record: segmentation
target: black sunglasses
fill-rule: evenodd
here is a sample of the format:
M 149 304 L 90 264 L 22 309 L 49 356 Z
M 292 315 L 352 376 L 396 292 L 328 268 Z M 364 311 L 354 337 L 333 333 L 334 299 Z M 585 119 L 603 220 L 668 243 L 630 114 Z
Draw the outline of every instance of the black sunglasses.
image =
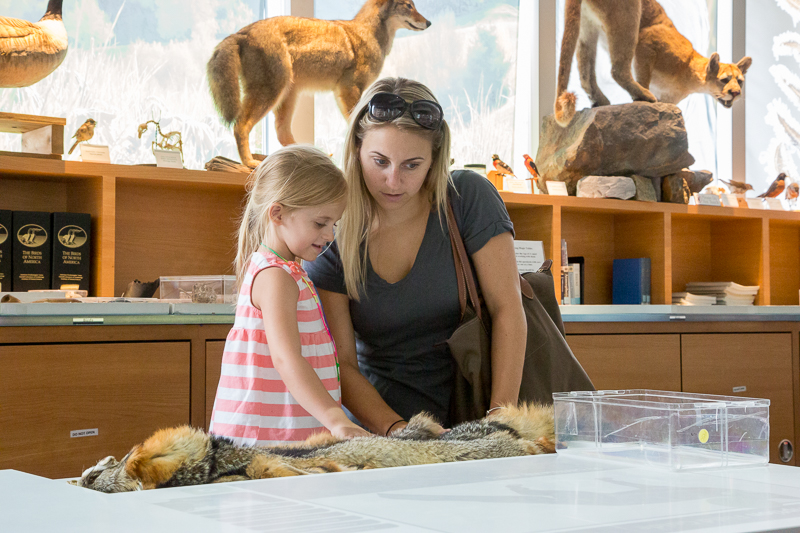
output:
M 392 93 L 382 92 L 374 95 L 369 102 L 368 111 L 370 118 L 379 122 L 387 122 L 395 120 L 408 110 L 412 118 L 416 123 L 424 128 L 433 130 L 439 128 L 443 120 L 443 110 L 438 103 L 428 100 L 419 100 L 409 103 L 400 96 Z

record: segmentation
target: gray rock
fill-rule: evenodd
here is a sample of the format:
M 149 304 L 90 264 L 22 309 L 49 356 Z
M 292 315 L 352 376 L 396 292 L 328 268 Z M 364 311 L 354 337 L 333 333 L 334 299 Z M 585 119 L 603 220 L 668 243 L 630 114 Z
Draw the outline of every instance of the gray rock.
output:
M 636 193 L 636 187 L 633 179 L 627 177 L 617 176 L 587 176 L 577 181 L 577 192 L 576 196 L 590 198 L 606 198 L 629 199 L 634 197 Z
M 682 204 L 688 204 L 691 193 L 685 179 L 681 173 L 676 173 L 662 177 L 662 197 L 661 201 L 666 202 Z
M 633 103 L 585 109 L 577 113 L 570 124 L 563 128 L 557 124 L 552 116 L 545 117 L 542 122 L 536 162 L 540 173 L 545 180 L 565 181 L 571 194 L 575 192 L 575 185 L 579 179 L 589 175 L 626 176 L 635 174 L 654 178 L 677 172 L 694 163 L 694 159 L 688 152 L 688 143 L 683 118 L 679 109 L 672 104 L 660 103 L 633 102 Z
M 654 184 L 652 179 L 647 177 L 636 175 L 631 176 L 635 184 L 636 192 L 634 199 L 640 201 L 658 202 L 658 198 Z
M 685 178 L 688 186 L 691 193 L 699 193 L 709 184 L 713 181 L 713 173 L 706 170 L 700 170 L 698 171 L 689 171 L 693 176 Z

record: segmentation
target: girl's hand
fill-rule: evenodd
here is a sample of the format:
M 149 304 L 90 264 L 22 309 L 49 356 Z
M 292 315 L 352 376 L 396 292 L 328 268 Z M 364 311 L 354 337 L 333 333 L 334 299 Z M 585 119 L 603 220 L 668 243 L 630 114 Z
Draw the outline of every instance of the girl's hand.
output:
M 372 435 L 362 428 L 348 421 L 350 423 L 335 426 L 330 430 L 332 435 L 338 439 L 347 440 L 357 437 L 368 437 Z

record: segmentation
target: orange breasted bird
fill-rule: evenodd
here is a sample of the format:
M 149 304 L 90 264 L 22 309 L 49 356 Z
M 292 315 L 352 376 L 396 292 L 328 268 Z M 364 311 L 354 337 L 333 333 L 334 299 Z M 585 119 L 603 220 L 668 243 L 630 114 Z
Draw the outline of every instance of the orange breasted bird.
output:
M 796 200 L 800 194 L 800 186 L 796 183 L 792 183 L 786 187 L 786 200 Z
M 540 175 L 534 161 L 528 154 L 524 154 L 524 165 L 531 175 L 536 185 L 540 192 L 544 192 L 540 184 Z
M 786 173 L 780 173 L 774 181 L 772 182 L 767 191 L 758 196 L 760 198 L 772 198 L 776 197 L 784 191 L 785 187 L 785 183 Z
M 511 167 L 501 160 L 497 154 L 493 154 L 492 157 L 493 164 L 498 173 L 509 175 L 515 175 Z

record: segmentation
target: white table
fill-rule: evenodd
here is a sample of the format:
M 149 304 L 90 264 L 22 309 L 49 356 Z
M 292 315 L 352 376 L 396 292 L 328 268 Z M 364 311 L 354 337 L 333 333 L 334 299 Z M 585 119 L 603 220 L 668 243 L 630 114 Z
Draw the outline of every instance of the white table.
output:
M 557 455 L 549 455 L 242 482 L 107 495 L 11 470 L 0 471 L 0 530 L 6 532 L 67 531 L 166 532 L 312 531 L 316 533 L 370 531 L 424 532 L 641 531 L 800 531 L 800 468 L 775 465 L 691 473 L 663 470 L 610 461 Z

